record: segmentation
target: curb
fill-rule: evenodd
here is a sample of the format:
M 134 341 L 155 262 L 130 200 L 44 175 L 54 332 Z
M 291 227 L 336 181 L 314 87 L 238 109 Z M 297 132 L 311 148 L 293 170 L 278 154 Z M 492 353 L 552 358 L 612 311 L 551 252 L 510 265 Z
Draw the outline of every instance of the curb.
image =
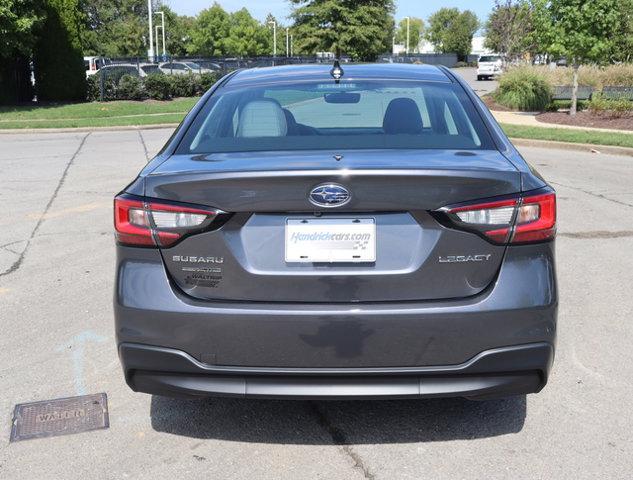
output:
M 598 154 L 605 154 L 629 156 L 633 157 L 633 148 L 592 144 L 575 143 L 555 141 L 542 140 L 518 138 L 509 138 L 515 146 L 543 148 L 553 148 L 562 150 L 575 151 Z

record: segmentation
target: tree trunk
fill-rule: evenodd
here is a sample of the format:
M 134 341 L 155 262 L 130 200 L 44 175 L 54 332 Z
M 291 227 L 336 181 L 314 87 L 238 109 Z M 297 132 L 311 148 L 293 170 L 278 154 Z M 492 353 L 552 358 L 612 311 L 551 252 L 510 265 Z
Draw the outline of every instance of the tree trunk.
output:
M 578 79 L 579 65 L 574 61 L 573 68 L 573 80 L 572 93 L 571 100 L 570 115 L 574 116 L 577 112 L 578 94 Z

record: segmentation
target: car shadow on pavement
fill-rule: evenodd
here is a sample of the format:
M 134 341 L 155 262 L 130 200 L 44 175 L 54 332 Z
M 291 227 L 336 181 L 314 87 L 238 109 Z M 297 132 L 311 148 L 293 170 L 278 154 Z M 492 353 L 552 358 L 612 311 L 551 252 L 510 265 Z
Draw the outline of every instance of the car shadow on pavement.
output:
M 522 431 L 526 415 L 526 397 L 523 395 L 504 399 L 479 402 L 456 398 L 448 399 L 363 401 L 289 401 L 217 398 L 190 400 L 153 396 L 151 404 L 151 420 L 154 430 L 188 437 L 245 442 L 291 444 L 362 444 L 427 442 L 492 437 Z

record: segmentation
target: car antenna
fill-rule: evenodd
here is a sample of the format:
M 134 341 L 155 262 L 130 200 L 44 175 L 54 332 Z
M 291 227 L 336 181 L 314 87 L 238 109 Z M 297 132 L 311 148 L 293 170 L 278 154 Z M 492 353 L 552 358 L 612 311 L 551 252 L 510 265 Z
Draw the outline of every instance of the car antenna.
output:
M 341 67 L 338 59 L 335 59 L 332 69 L 330 71 L 330 75 L 334 78 L 336 83 L 338 84 L 340 82 L 340 78 L 344 75 L 344 71 Z

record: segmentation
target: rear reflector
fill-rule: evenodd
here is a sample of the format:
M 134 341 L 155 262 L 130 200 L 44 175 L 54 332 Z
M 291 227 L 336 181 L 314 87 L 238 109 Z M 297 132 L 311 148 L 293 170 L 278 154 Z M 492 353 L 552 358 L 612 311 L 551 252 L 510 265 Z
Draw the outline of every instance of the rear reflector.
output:
M 217 210 L 191 207 L 174 203 L 157 202 L 151 199 L 145 199 L 124 195 L 116 196 L 114 203 L 114 216 L 117 241 L 121 244 L 139 246 L 153 246 L 166 247 L 171 246 L 188 234 L 199 232 L 211 226 L 213 221 L 221 212 Z
M 555 237 L 556 229 L 556 196 L 554 191 L 549 188 L 519 196 L 488 201 L 478 202 L 443 208 L 435 213 L 441 215 L 440 219 L 450 227 L 464 230 L 473 231 L 498 244 L 512 244 L 529 243 L 549 240 Z

